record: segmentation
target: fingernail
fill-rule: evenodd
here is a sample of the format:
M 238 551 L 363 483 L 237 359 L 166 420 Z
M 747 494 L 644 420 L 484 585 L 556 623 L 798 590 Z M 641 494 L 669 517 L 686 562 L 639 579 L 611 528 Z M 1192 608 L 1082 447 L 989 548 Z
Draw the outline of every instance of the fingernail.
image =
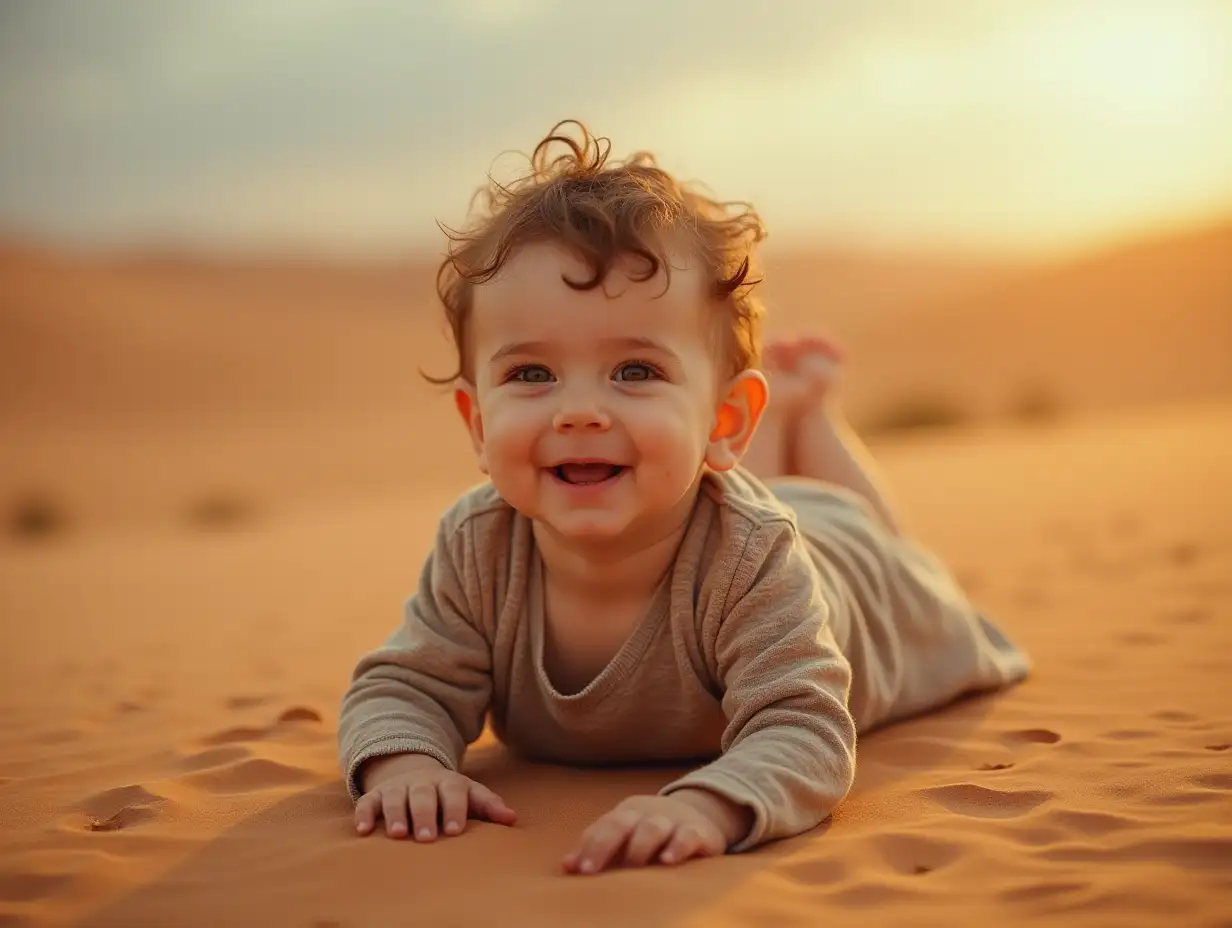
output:
M 367 823 L 361 822 L 362 823 L 357 823 L 356 828 L 359 833 L 365 833 L 368 827 Z
M 661 856 L 662 861 L 667 864 L 674 863 L 675 859 L 675 855 L 669 851 L 665 851 Z
M 390 827 L 391 834 L 396 835 L 402 835 L 406 833 L 406 826 L 400 824 L 395 824 Z
M 421 828 L 418 834 L 420 838 L 426 839 L 430 837 L 431 833 L 429 829 L 425 827 L 426 828 Z
M 456 834 L 459 830 L 459 824 L 455 821 L 451 821 L 446 824 L 446 831 L 451 834 Z
M 589 859 L 584 859 L 581 863 L 580 868 L 582 872 L 587 873 L 593 872 L 595 866 L 593 861 Z

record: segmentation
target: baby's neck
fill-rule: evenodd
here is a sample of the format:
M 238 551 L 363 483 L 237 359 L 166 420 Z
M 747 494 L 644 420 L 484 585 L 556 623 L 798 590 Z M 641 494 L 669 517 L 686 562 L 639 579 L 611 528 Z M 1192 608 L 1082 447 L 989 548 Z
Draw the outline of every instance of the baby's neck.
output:
M 559 535 L 549 527 L 537 521 L 534 526 L 534 535 L 551 587 L 569 596 L 600 597 L 607 602 L 646 598 L 652 595 L 671 566 L 688 524 L 694 499 L 690 498 L 685 505 L 651 530 L 639 530 L 628 538 L 591 546 Z

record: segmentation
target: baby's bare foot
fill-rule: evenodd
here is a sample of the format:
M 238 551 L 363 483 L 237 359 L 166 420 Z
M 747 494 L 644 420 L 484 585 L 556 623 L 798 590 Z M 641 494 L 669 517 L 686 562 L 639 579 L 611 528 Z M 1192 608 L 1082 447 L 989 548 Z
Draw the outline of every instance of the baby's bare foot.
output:
M 840 377 L 843 353 L 840 347 L 833 341 L 817 335 L 797 340 L 794 346 L 795 368 L 805 383 L 803 405 L 820 405 L 820 401 L 830 396 L 837 386 Z
M 818 406 L 837 386 L 841 369 L 842 351 L 835 341 L 818 336 L 776 341 L 767 344 L 764 351 L 764 368 L 771 387 L 771 404 L 779 403 L 780 411 L 794 425 L 799 416 Z
M 823 400 L 837 384 L 842 352 L 835 342 L 818 336 L 773 341 L 766 344 L 763 353 L 763 370 L 769 385 L 770 400 L 744 459 L 745 466 L 762 479 L 801 473 L 794 458 L 801 418 L 823 410 Z

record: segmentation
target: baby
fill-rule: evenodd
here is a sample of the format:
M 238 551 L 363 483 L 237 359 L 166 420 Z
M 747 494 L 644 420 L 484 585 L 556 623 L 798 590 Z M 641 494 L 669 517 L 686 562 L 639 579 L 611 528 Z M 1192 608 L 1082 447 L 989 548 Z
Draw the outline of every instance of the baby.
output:
M 840 354 L 824 339 L 799 339 L 763 347 L 751 266 L 764 227 L 750 207 L 714 201 L 681 185 L 643 152 L 614 165 L 606 141 L 561 122 L 534 150 L 529 174 L 511 186 L 490 185 L 484 213 L 466 233 L 455 233 L 437 282 L 459 355 L 454 398 L 486 480 L 446 510 L 402 622 L 383 645 L 360 659 L 342 704 L 340 758 L 360 834 L 370 834 L 383 817 L 386 835 L 428 841 L 462 832 L 469 817 L 511 826 L 517 817 L 498 795 L 461 772 L 462 756 L 489 719 L 496 737 L 524 757 L 565 764 L 690 761 L 695 768 L 651 795 L 630 796 L 587 828 L 562 862 L 567 873 L 593 873 L 613 865 L 638 866 L 743 850 L 808 830 L 826 818 L 851 789 L 858 732 L 1024 678 L 1029 660 L 964 597 L 941 561 L 908 537 L 836 402 Z

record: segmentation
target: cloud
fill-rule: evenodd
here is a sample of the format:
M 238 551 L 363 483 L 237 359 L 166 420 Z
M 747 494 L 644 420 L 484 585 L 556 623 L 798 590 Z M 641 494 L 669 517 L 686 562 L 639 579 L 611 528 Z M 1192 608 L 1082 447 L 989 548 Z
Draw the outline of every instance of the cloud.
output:
M 1232 25 L 1228 7 L 1202 0 L 1134 4 L 1110 18 L 1098 4 L 967 0 L 777 0 L 760 8 L 729 0 L 627 0 L 616 5 L 557 0 L 219 0 L 115 0 L 106 4 L 44 0 L 0 6 L 0 228 L 99 243 L 166 238 L 240 247 L 283 244 L 360 250 L 438 240 L 433 218 L 457 222 L 470 192 L 505 148 L 528 149 L 557 119 L 577 115 L 614 140 L 617 154 L 645 146 L 660 152 L 669 168 L 705 180 L 724 198 L 753 198 L 777 228 L 882 241 L 1009 242 L 1089 235 L 1110 225 L 1232 197 L 1217 178 L 1232 149 L 1232 96 L 1219 81 L 1218 27 Z
M 781 0 L 770 15 L 727 1 L 666 3 L 638 0 L 602 6 L 553 0 L 489 0 L 256 3 L 240 0 L 202 4 L 140 0 L 89 6 L 70 0 L 43 0 L 39 3 L 5 8 L 0 29 L 0 216 L 45 213 L 61 221 L 78 212 L 120 213 L 182 198 L 184 188 L 222 190 L 230 180 L 249 187 L 253 177 L 323 163 L 362 162 L 377 151 L 396 152 L 409 173 L 431 167 L 449 154 L 492 142 L 535 117 L 538 133 L 577 109 L 600 110 L 618 100 L 643 100 L 652 107 L 657 93 L 684 75 L 712 70 L 727 76 L 765 74 L 817 53 L 831 25 L 843 21 L 842 4 Z

